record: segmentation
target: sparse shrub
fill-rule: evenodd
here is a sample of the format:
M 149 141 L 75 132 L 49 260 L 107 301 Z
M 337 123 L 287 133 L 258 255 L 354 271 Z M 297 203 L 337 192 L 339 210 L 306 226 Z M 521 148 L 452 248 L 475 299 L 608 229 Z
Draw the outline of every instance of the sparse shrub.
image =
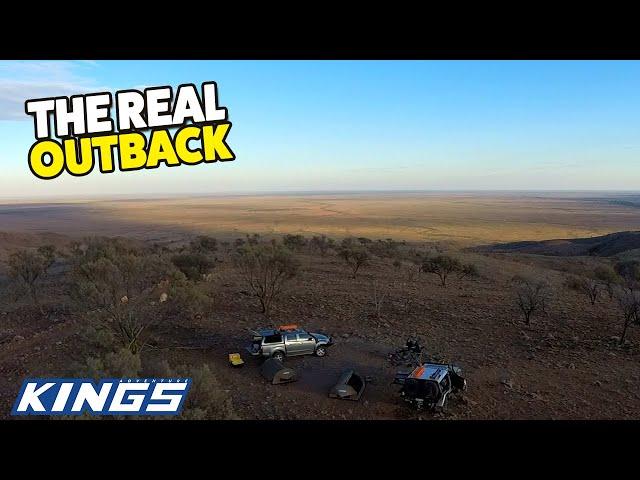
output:
M 251 246 L 255 246 L 259 244 L 260 242 L 260 235 L 255 233 L 251 235 L 247 234 L 246 237 L 246 243 Z
M 402 265 L 402 261 L 398 259 L 395 259 L 392 264 L 396 269 L 399 269 Z
M 165 359 L 158 368 L 149 373 L 154 376 L 180 378 L 190 378 L 192 381 L 190 390 L 184 401 L 182 413 L 179 418 L 190 420 L 233 420 L 239 418 L 234 410 L 231 398 L 224 390 L 217 377 L 207 363 L 199 367 L 182 365 L 176 368 L 171 368 Z
M 614 287 L 622 282 L 622 280 L 618 274 L 611 267 L 605 266 L 598 266 L 594 271 L 594 277 L 606 290 L 609 296 L 609 299 L 613 299 L 614 295 Z
M 80 370 L 80 375 L 97 380 L 108 378 L 117 378 L 136 377 L 140 373 L 141 367 L 141 358 L 139 353 L 133 353 L 130 349 L 122 347 L 116 350 L 97 356 L 88 357 Z
M 372 298 L 375 310 L 375 314 L 379 322 L 381 319 L 381 313 L 382 307 L 387 296 L 387 291 L 380 288 L 377 282 L 374 280 L 373 285 Z
M 364 247 L 356 245 L 352 243 L 347 243 L 348 246 L 345 246 L 345 242 L 343 240 L 343 246 L 339 249 L 339 254 L 351 269 L 352 278 L 355 279 L 360 268 L 369 264 L 370 257 L 368 252 Z
M 215 263 L 209 256 L 202 253 L 183 253 L 175 255 L 171 258 L 172 263 L 188 278 L 191 280 L 200 280 L 214 269 Z
M 233 244 L 235 248 L 237 248 L 241 247 L 246 243 L 244 238 L 238 238 L 236 239 L 235 239 Z
M 307 242 L 304 236 L 298 234 L 296 235 L 288 234 L 283 237 L 283 245 L 288 248 L 295 251 L 299 250 L 305 246 Z
M 215 302 L 214 298 L 204 290 L 203 283 L 195 283 L 186 281 L 174 280 L 169 286 L 167 294 L 167 304 L 168 314 L 175 316 L 194 318 L 206 316 L 212 312 L 214 308 Z
M 192 251 L 205 254 L 211 254 L 216 252 L 218 248 L 218 243 L 216 238 L 208 236 L 199 236 L 190 242 L 190 247 Z
M 544 280 L 538 280 L 520 276 L 514 276 L 511 283 L 516 287 L 517 304 L 524 317 L 525 324 L 529 326 L 532 316 L 538 312 L 544 312 L 546 309 L 546 305 L 550 297 L 550 285 Z
M 398 256 L 401 243 L 396 241 L 392 239 L 387 239 L 383 240 L 379 240 L 372 242 L 368 245 L 369 251 L 373 254 L 381 258 L 390 258 Z
M 299 263 L 290 251 L 280 245 L 269 244 L 250 247 L 242 247 L 236 251 L 233 258 L 235 264 L 246 282 L 260 302 L 261 309 L 265 316 L 269 316 L 273 302 L 278 298 L 288 281 L 296 275 L 299 269 Z
M 185 398 L 181 414 L 177 417 L 167 417 L 172 419 L 201 420 L 229 420 L 240 419 L 234 410 L 230 395 L 224 389 L 207 363 L 200 366 L 190 366 L 182 365 L 173 369 L 165 359 L 151 364 L 147 361 L 143 363 L 140 355 L 131 353 L 128 349 L 124 348 L 101 355 L 87 358 L 84 364 L 77 368 L 79 376 L 96 379 L 138 377 L 142 375 L 148 377 L 171 378 L 191 378 L 191 386 Z M 99 418 L 86 415 L 82 418 L 92 419 Z M 144 416 L 140 418 L 153 418 Z M 78 417 L 68 417 L 73 419 Z
M 597 299 L 601 286 L 599 281 L 593 278 L 581 276 L 571 276 L 566 279 L 565 284 L 569 289 L 576 291 L 587 296 L 591 304 L 594 305 Z
M 407 280 L 410 282 L 414 282 L 419 274 L 421 270 L 421 262 L 420 264 L 412 263 L 407 266 L 406 270 L 407 276 Z
M 334 240 L 325 236 L 324 234 L 320 236 L 313 236 L 309 243 L 312 250 L 317 251 L 324 257 L 330 248 L 333 248 L 334 244 Z
M 446 281 L 450 274 L 461 270 L 462 266 L 460 262 L 457 259 L 447 255 L 439 255 L 435 257 L 425 259 L 421 267 L 423 272 L 436 274 L 439 277 L 442 288 L 446 286 Z
M 478 277 L 479 273 L 476 265 L 472 263 L 465 263 L 467 264 L 462 264 L 458 272 L 458 279 L 471 278 Z
M 18 291 L 28 295 L 35 306 L 43 313 L 40 301 L 40 282 L 47 274 L 49 269 L 55 260 L 55 248 L 52 246 L 44 246 L 39 248 L 35 251 L 31 250 L 21 250 L 11 254 L 8 260 L 8 274 L 10 279 L 14 282 L 14 286 Z
M 630 291 L 636 291 L 640 286 L 640 261 L 636 260 L 629 261 L 625 261 L 617 263 L 614 268 L 616 273 L 621 277 L 623 286 Z
M 341 240 L 339 248 L 342 249 L 347 248 L 351 248 L 357 245 L 356 240 L 352 237 L 346 237 Z
M 360 244 L 364 246 L 368 245 L 372 243 L 372 240 L 368 238 L 364 237 L 358 237 L 357 240 Z

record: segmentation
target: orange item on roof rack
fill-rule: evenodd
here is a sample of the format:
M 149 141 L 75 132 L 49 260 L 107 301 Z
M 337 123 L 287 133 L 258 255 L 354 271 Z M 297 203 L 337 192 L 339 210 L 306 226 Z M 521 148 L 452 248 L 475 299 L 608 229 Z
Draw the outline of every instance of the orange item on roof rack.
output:
M 294 324 L 289 324 L 291 325 L 283 325 L 279 326 L 279 330 L 282 331 L 291 331 L 296 330 L 298 329 L 298 325 Z

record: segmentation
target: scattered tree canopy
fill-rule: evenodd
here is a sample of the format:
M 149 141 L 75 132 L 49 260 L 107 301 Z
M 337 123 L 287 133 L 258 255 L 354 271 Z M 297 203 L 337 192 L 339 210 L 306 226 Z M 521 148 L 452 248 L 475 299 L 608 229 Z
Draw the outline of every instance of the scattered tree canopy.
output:
M 349 239 L 345 239 L 342 243 L 341 247 L 339 251 L 339 255 L 347 264 L 351 269 L 352 278 L 355 279 L 358 272 L 361 267 L 368 265 L 370 259 L 368 251 L 362 246 L 357 244 Z
M 11 254 L 8 261 L 9 272 L 9 277 L 14 281 L 17 288 L 28 294 L 34 305 L 42 311 L 39 298 L 40 290 L 39 288 L 40 282 L 47 273 L 55 259 L 55 248 L 52 246 L 44 246 L 35 250 L 21 250 Z
M 436 274 L 440 280 L 441 286 L 446 286 L 446 282 L 449 275 L 454 272 L 460 271 L 462 267 L 461 263 L 456 259 L 447 255 L 438 255 L 438 256 L 425 259 L 422 265 L 422 270 L 423 272 Z
M 296 275 L 299 269 L 299 263 L 288 249 L 280 245 L 269 244 L 271 245 L 263 245 L 244 247 L 239 248 L 234 255 L 234 262 L 246 282 L 260 302 L 262 312 L 267 316 L 270 314 L 273 302 L 278 298 L 288 281 Z
M 215 265 L 215 263 L 209 256 L 202 253 L 185 253 L 174 255 L 171 259 L 172 263 L 190 280 L 199 280 L 212 271 Z

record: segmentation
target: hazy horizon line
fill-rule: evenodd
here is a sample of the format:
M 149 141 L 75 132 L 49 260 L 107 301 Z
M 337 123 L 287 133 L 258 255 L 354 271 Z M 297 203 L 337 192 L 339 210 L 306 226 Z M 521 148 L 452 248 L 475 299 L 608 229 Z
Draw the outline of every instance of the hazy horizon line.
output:
M 334 195 L 385 194 L 511 194 L 581 194 L 610 195 L 640 195 L 640 190 L 606 189 L 329 189 L 327 190 L 265 190 L 214 192 L 165 192 L 143 193 L 87 194 L 82 195 L 74 194 L 40 195 L 21 196 L 9 195 L 5 196 L 0 194 L 0 202 L 9 201 L 47 201 L 65 200 L 69 201 L 96 200 L 125 200 L 146 199 L 187 198 L 212 197 L 257 196 L 309 196 Z

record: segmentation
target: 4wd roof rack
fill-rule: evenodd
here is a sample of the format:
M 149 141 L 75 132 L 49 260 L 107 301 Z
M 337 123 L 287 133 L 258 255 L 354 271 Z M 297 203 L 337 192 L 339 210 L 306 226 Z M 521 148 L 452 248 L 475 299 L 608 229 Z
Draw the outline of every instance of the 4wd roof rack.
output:
M 282 325 L 278 327 L 278 330 L 282 332 L 290 331 L 294 331 L 298 330 L 298 325 L 294 324 L 291 324 L 287 325 Z

